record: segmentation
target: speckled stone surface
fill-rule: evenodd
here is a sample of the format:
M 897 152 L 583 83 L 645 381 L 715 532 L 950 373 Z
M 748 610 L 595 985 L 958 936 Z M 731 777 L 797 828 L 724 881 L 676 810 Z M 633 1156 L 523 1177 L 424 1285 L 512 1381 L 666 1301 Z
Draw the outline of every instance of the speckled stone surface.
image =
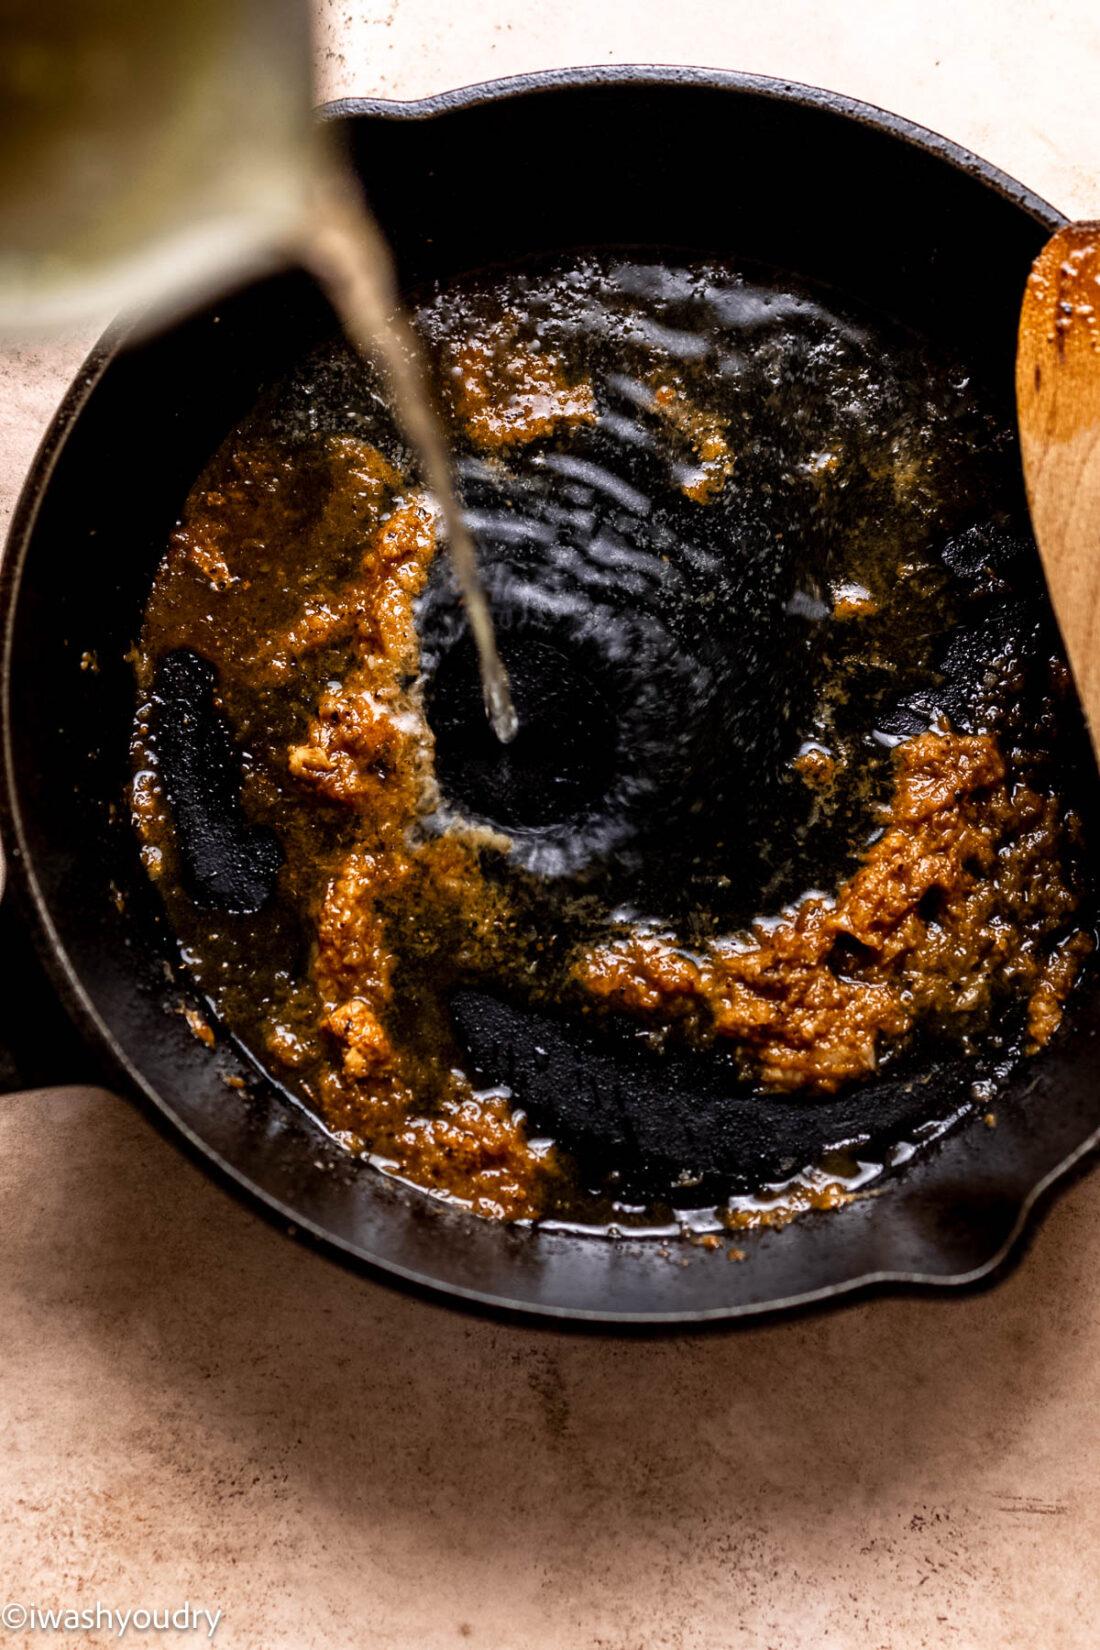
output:
M 938 1650 L 942 1646 L 1091 1650 L 1100 1640 L 1100 1198 L 1096 1179 L 1084 1179 L 1054 1208 L 1020 1269 L 995 1291 L 967 1299 L 889 1300 L 752 1332 L 628 1342 L 497 1325 L 393 1294 L 293 1244 L 210 1183 L 121 1101 L 99 1090 L 68 1089 L 0 1098 L 0 1604 L 162 1609 L 189 1602 L 223 1612 L 213 1643 L 248 1650 L 428 1650 L 465 1643 L 494 1650 Z M 1049 8 L 1022 0 L 847 0 L 846 4 L 701 0 L 542 0 L 396 0 L 390 6 L 334 3 L 322 9 L 318 54 L 321 95 L 414 96 L 477 78 L 554 64 L 623 61 L 700 62 L 810 80 L 892 107 L 978 149 L 1072 214 L 1100 216 L 1100 14 L 1091 0 Z M 9 508 L 51 410 L 91 334 L 0 357 L 0 507 Z M 111 1633 L 4 1632 L 0 1647 L 111 1641 Z M 123 1644 L 198 1644 L 202 1634 L 130 1630 Z

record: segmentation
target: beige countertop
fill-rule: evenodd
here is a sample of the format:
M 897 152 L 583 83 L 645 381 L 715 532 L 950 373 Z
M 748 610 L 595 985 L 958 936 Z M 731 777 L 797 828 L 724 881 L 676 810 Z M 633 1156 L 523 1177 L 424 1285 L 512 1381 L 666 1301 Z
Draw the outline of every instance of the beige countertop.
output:
M 74 1088 L 0 1099 L 0 1404 L 0 1605 L 222 1610 L 213 1643 L 248 1650 L 428 1650 L 467 1643 L 493 1650 L 913 1650 L 944 1646 L 1091 1650 L 1100 1640 L 1100 1504 L 1100 1200 L 1095 1179 L 1082 1180 L 1052 1211 L 1021 1268 L 997 1290 L 966 1299 L 886 1300 L 753 1332 L 631 1342 L 486 1323 L 395 1294 L 300 1248 L 225 1196 L 113 1095 Z M 478 78 L 573 62 L 696 62 L 809 80 L 896 109 L 978 150 L 1072 214 L 1100 216 L 1100 11 L 1092 0 L 1050 7 L 1027 0 L 778 0 L 545 0 L 535 9 L 512 0 L 337 0 L 320 11 L 320 95 L 416 96 Z M 88 339 L 74 337 L 0 357 L 0 509 L 10 507 L 39 436 Z M 0 1646 L 84 1642 L 78 1634 L 3 1630 Z M 130 1630 L 123 1644 L 205 1643 L 204 1634 Z

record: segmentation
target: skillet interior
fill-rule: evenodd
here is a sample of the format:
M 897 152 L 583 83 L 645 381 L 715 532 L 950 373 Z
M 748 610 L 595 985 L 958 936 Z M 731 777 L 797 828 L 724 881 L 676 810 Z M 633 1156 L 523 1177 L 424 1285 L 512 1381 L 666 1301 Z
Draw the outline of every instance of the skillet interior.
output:
M 77 387 L 28 487 L 8 561 L 6 605 L 12 622 L 5 666 L 8 842 L 66 997 L 142 1093 L 236 1180 L 314 1234 L 399 1276 L 494 1305 L 612 1321 L 671 1321 L 748 1314 L 887 1278 L 963 1281 L 996 1261 L 1036 1186 L 1087 1141 L 1100 1122 L 1093 1047 L 1100 997 L 1090 980 L 1053 1045 L 1019 1072 L 992 1134 L 975 1117 L 909 1166 L 880 1197 L 776 1232 L 747 1233 L 743 1266 L 691 1249 L 671 1264 L 653 1247 L 486 1226 L 354 1164 L 268 1083 L 250 1074 L 247 1101 L 225 1089 L 222 1072 L 249 1070 L 227 1041 L 213 1055 L 194 1040 L 177 1010 L 189 992 L 165 964 L 173 943 L 140 866 L 122 805 L 134 682 L 124 658 L 136 634 L 150 580 L 187 490 L 208 456 L 268 382 L 331 330 L 332 316 L 307 279 L 290 274 L 269 280 L 120 355 L 110 345 Z M 647 245 L 768 262 L 870 302 L 961 353 L 996 383 L 1010 381 L 1018 304 L 1028 266 L 1057 216 L 975 161 L 888 118 L 800 88 L 688 72 L 555 75 L 410 106 L 340 106 L 337 110 L 408 284 L 515 257 L 590 245 Z

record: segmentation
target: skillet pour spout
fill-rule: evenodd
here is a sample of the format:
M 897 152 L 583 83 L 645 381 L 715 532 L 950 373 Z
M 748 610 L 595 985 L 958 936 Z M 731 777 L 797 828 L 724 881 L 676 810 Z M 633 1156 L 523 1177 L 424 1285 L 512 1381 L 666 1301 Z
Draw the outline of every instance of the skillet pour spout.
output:
M 150 339 L 116 328 L 94 352 L 49 433 L 17 512 L 3 572 L 1 823 L 14 894 L 60 997 L 91 1048 L 108 1057 L 119 1082 L 217 1176 L 338 1258 L 406 1286 L 487 1310 L 619 1328 L 733 1322 L 872 1289 L 973 1284 L 1002 1263 L 1039 1194 L 1098 1142 L 1100 988 L 1088 969 L 1051 1044 L 1016 1071 L 988 1127 L 964 1071 L 931 1069 L 926 1109 L 950 1126 L 880 1182 L 875 1196 L 771 1230 L 738 1233 L 743 1262 L 688 1244 L 673 1259 L 651 1240 L 484 1223 L 351 1157 L 215 1023 L 212 1048 L 194 1038 L 180 1007 L 210 1016 L 185 971 L 126 818 L 134 682 L 128 661 L 161 552 L 196 474 L 258 396 L 334 331 L 332 312 L 303 273 L 262 280 Z M 408 288 L 578 249 L 630 249 L 768 265 L 894 317 L 1010 397 L 1019 301 L 1030 263 L 1061 218 L 1024 188 L 935 134 L 828 92 L 753 77 L 679 68 L 559 71 L 469 88 L 415 104 L 339 103 L 324 112 L 348 146 Z M 443 775 L 471 811 L 514 830 L 549 872 L 575 873 L 587 839 L 574 822 L 597 816 L 620 754 L 610 731 L 616 690 L 595 653 L 559 670 L 563 638 L 527 619 L 515 629 L 516 679 L 554 752 L 562 784 L 547 791 L 521 742 L 505 756 L 480 748 L 462 705 L 473 689 L 462 637 L 427 613 L 424 642 L 440 693 L 435 714 Z M 471 997 L 454 1005 L 478 1060 L 531 1043 L 512 1005 Z M 235 900 L 261 899 L 277 850 L 238 821 Z M 553 1051 L 540 1079 L 556 1106 L 571 1092 L 573 1050 Z M 717 1105 L 731 1152 L 743 1151 L 743 1116 L 701 1093 L 697 1112 Z M 778 1151 L 792 1114 L 780 1104 L 750 1120 Z M 747 156 L 717 200 L 703 156 Z M 751 707 L 767 689 L 765 656 L 749 660 L 739 681 Z M 650 1169 L 669 1123 L 658 1088 L 649 1098 Z M 846 1129 L 843 1095 L 825 1106 L 816 1123 L 831 1138 Z M 564 735 L 583 703 L 589 721 L 578 749 Z M 882 1102 L 904 1111 L 915 1092 L 903 1084 Z M 612 1103 L 613 1081 L 592 1102 Z

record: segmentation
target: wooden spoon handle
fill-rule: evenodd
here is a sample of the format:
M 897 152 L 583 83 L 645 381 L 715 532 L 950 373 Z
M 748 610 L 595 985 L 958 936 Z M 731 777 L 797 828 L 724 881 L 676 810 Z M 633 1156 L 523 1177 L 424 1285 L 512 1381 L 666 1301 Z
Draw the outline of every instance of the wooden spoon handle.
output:
M 1021 448 L 1030 510 L 1050 595 L 1089 724 L 1094 750 L 1100 760 L 1100 222 L 1071 223 L 1052 237 L 1032 266 L 1022 307 L 1018 341 L 1016 387 Z

